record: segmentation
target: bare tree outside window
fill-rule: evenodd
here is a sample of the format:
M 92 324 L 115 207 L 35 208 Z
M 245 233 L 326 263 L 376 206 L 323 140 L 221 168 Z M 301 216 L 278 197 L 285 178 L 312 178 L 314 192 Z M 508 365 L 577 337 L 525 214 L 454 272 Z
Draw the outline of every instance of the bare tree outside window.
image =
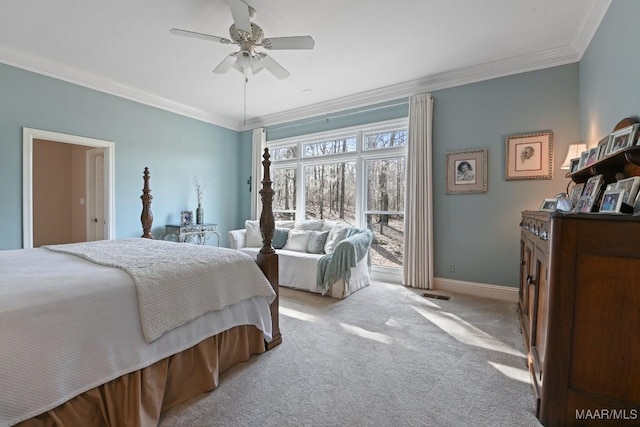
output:
M 356 137 L 349 137 L 340 139 L 325 141 L 309 143 L 303 145 L 304 157 L 313 157 L 324 156 L 334 154 L 351 152 L 356 151 Z
M 272 179 L 274 192 L 273 203 L 274 218 L 278 220 L 291 220 L 295 219 L 296 200 L 296 168 L 277 168 L 273 170 L 273 175 Z
M 375 234 L 370 253 L 372 265 L 396 268 L 401 268 L 403 259 L 404 211 L 406 160 L 406 148 L 408 140 L 406 125 L 390 124 L 386 129 L 379 125 L 368 127 L 364 126 L 362 131 L 355 130 L 352 135 L 313 141 L 293 143 L 282 141 L 284 145 L 276 145 L 274 181 L 274 212 L 277 219 L 295 219 L 297 213 L 300 219 L 321 219 L 344 222 L 368 228 Z M 296 198 L 302 190 L 303 207 L 296 206 Z M 296 176 L 296 171 L 301 171 L 302 177 Z M 356 211 L 356 206 L 360 206 L 360 211 Z
M 309 165 L 304 167 L 305 181 L 305 210 L 307 218 L 335 220 L 340 220 L 355 225 L 355 162 L 342 162 L 329 164 Z
M 393 158 L 389 159 L 370 160 L 366 162 L 367 186 L 367 205 L 365 214 L 368 228 L 374 233 L 374 240 L 371 250 L 372 262 L 377 265 L 382 265 L 392 267 L 402 267 L 403 254 L 404 214 L 405 176 L 405 158 Z

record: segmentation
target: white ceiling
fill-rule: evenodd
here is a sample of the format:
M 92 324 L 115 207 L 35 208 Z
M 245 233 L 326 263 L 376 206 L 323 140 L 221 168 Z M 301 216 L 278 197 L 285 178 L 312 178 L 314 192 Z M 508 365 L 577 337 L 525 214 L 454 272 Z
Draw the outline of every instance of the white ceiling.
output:
M 270 51 L 270 55 L 292 73 L 286 80 L 279 80 L 266 71 L 250 77 L 246 89 L 246 118 L 245 122 L 243 75 L 233 69 L 221 76 L 210 71 L 238 46 L 170 35 L 169 30 L 174 27 L 226 37 L 233 20 L 226 0 L 0 0 L 0 62 L 51 76 L 237 130 L 272 124 L 403 97 L 413 94 L 520 72 L 579 61 L 612 0 L 245 0 L 258 12 L 254 21 L 263 28 L 266 38 L 310 34 L 316 41 L 314 50 Z

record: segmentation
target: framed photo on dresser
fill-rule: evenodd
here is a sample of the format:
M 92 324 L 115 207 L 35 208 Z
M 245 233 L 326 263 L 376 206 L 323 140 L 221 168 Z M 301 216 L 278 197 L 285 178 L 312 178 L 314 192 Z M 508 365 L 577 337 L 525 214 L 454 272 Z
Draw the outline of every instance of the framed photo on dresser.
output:
M 625 192 L 622 198 L 622 203 L 634 206 L 635 202 L 638 191 L 640 187 L 640 177 L 638 176 L 628 178 L 617 181 L 614 186 L 613 184 L 613 189 L 624 189 Z
M 597 175 L 588 179 L 585 185 L 582 193 L 582 197 L 590 197 L 597 198 L 598 194 L 603 186 L 604 180 L 603 175 Z
M 544 199 L 544 200 L 539 209 L 541 211 L 545 211 L 554 212 L 556 211 L 557 201 L 556 199 Z
M 602 201 L 600 207 L 599 212 L 608 213 L 619 213 L 623 202 L 624 189 L 608 190 L 603 194 Z
M 578 201 L 582 194 L 584 187 L 584 183 L 579 183 L 581 184 L 576 184 L 572 189 L 570 193 L 570 198 L 572 199 L 574 206 L 576 205 Z
M 580 197 L 573 211 L 573 212 L 577 212 L 588 213 L 592 211 L 595 202 L 593 197 L 587 196 L 584 196 Z
M 634 145 L 636 140 L 638 128 L 638 123 L 632 125 L 611 133 L 609 137 L 607 152 L 607 155 L 617 152 Z

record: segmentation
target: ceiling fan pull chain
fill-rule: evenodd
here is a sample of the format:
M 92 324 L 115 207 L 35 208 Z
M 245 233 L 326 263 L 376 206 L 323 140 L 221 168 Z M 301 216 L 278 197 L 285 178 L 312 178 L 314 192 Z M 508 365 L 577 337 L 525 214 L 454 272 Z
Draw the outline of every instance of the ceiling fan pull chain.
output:
M 247 88 L 248 78 L 246 75 L 244 78 L 244 100 L 243 125 L 247 126 L 246 125 L 246 116 L 247 96 Z

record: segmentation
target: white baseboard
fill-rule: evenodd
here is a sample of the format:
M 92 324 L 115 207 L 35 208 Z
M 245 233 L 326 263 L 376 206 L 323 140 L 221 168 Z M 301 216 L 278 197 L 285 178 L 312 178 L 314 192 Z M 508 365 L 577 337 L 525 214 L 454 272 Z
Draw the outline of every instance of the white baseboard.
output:
M 441 278 L 434 278 L 433 289 L 488 298 L 512 302 L 518 302 L 518 288 L 488 284 Z M 380 281 L 390 283 L 402 284 L 402 273 L 400 269 L 373 268 L 370 275 L 372 280 Z
M 470 295 L 513 302 L 518 302 L 518 288 L 488 284 L 456 280 L 443 278 L 434 278 L 434 290 L 446 291 Z
M 373 280 L 390 283 L 402 284 L 402 272 L 400 269 L 396 269 L 376 267 L 372 267 L 370 274 L 370 278 Z

